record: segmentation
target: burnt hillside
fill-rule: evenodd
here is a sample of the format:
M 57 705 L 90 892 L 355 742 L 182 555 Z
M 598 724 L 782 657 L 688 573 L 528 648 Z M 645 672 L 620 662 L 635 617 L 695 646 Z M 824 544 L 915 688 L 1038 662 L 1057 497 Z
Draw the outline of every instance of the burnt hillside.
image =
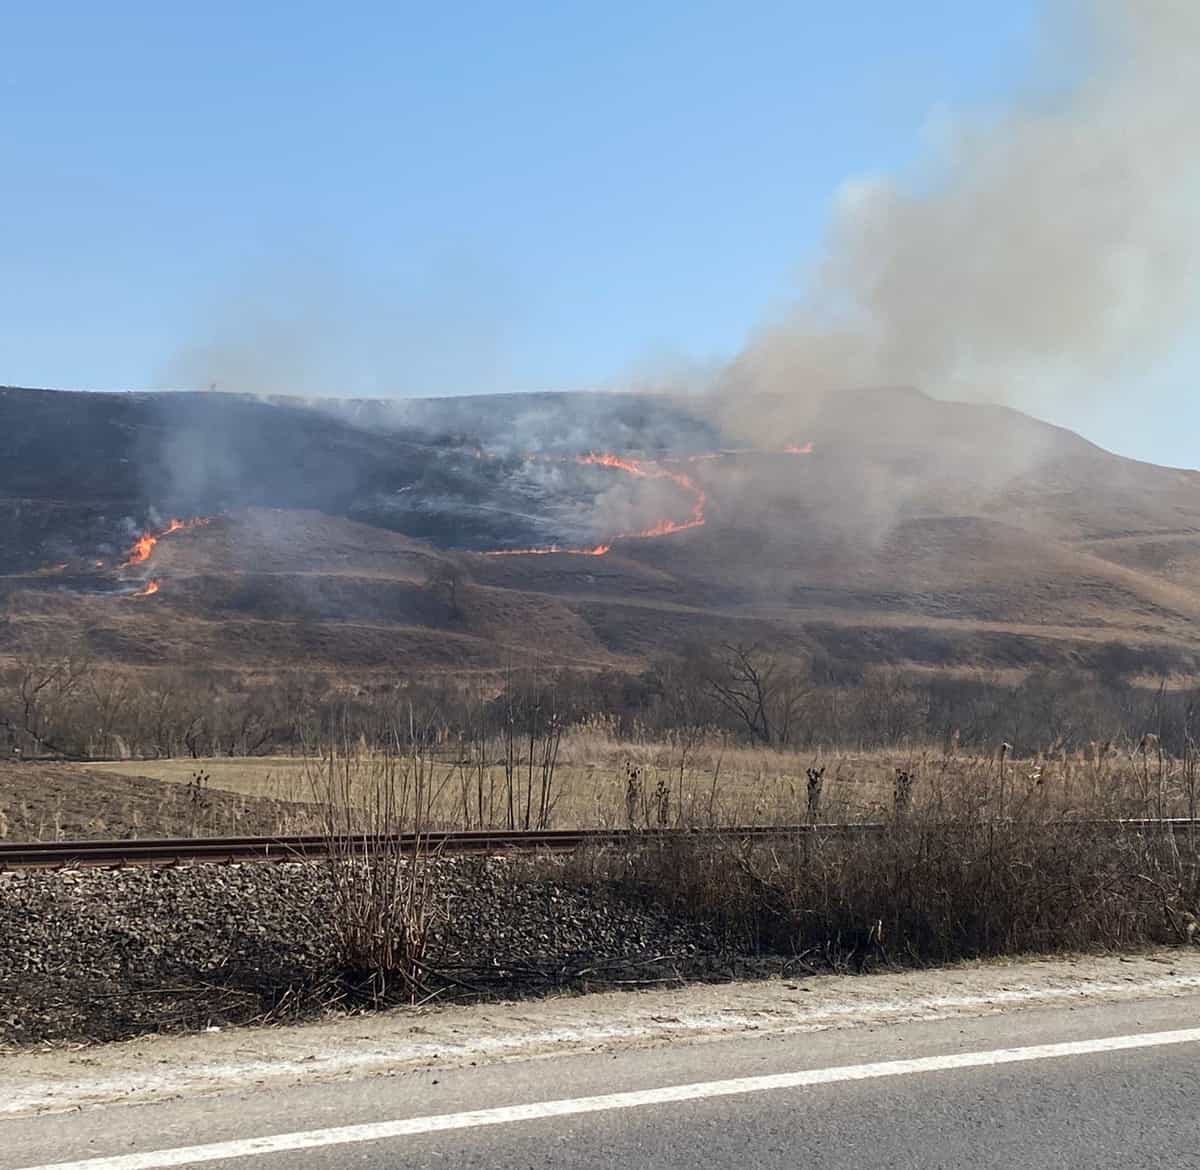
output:
M 248 398 L 217 394 L 98 394 L 0 389 L 0 590 L 9 616 L 4 644 L 38 627 L 84 628 L 100 656 L 150 665 L 202 661 L 246 670 L 298 663 L 339 670 L 490 668 L 522 652 L 577 665 L 632 665 L 693 642 L 725 638 L 768 642 L 787 652 L 936 667 L 1102 664 L 1120 647 L 1126 668 L 1191 670 L 1200 651 L 1200 476 L 1119 458 L 1068 432 L 1007 409 L 937 402 L 913 390 L 844 393 L 801 412 L 787 402 L 750 402 L 718 412 L 634 395 L 540 395 L 392 402 Z M 130 548 L 143 533 L 161 537 L 130 564 Z M 209 520 L 164 536 L 170 516 Z

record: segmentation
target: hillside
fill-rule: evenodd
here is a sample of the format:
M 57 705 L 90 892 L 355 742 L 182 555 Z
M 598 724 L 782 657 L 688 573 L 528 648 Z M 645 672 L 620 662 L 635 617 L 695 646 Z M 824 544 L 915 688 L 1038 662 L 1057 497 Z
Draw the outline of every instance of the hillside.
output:
M 493 669 L 527 657 L 570 665 L 631 667 L 700 639 L 760 640 L 796 653 L 822 652 L 848 661 L 991 667 L 1075 663 L 1192 671 L 1199 658 L 1200 475 L 1120 459 L 1067 432 L 1007 409 L 937 402 L 911 390 L 844 393 L 789 420 L 777 402 L 770 450 L 721 433 L 701 405 L 628 395 L 538 395 L 395 402 L 264 400 L 213 394 L 96 394 L 0 389 L 0 586 L 7 614 L 0 652 L 36 629 L 83 630 L 96 656 L 147 666 L 210 665 L 258 672 L 289 664 L 340 672 Z M 204 521 L 150 541 L 129 565 L 135 540 L 164 533 L 172 516 Z

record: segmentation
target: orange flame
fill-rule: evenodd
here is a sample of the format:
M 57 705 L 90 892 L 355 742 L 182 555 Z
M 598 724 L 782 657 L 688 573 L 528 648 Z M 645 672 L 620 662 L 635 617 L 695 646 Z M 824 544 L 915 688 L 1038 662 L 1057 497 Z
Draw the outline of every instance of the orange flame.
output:
M 141 564 L 148 560 L 159 537 L 144 532 L 130 549 L 125 565 L 130 566 Z
M 643 539 L 669 535 L 705 526 L 707 499 L 704 489 L 686 474 L 668 469 L 662 462 L 645 462 L 607 452 L 593 452 L 575 456 L 575 462 L 584 465 L 608 467 L 638 478 L 668 479 L 691 497 L 692 504 L 688 517 L 684 519 L 664 519 L 645 529 L 616 533 L 604 543 L 591 547 L 566 547 L 555 545 L 521 549 L 506 549 L 487 552 L 486 556 L 514 556 L 547 555 L 557 553 L 594 556 L 604 556 L 611 550 L 613 541 L 620 539 Z M 809 455 L 813 453 L 813 444 L 809 442 L 802 445 L 789 445 L 771 450 L 724 450 L 695 454 L 664 462 L 700 463 L 740 455 L 767 454 Z M 526 456 L 530 460 L 564 461 L 567 457 L 538 456 Z
M 546 555 L 557 553 L 600 557 L 610 553 L 613 540 L 656 537 L 685 531 L 705 524 L 706 494 L 690 477 L 654 463 L 648 463 L 606 452 L 594 452 L 575 456 L 574 461 L 578 464 L 611 468 L 637 478 L 670 480 L 693 498 L 689 518 L 682 520 L 665 519 L 646 529 L 616 533 L 604 543 L 588 547 L 566 547 L 555 545 L 521 549 L 505 549 L 486 552 L 485 556 L 513 556 Z
M 152 579 L 147 582 L 143 588 L 129 595 L 130 596 L 136 598 L 151 596 L 159 592 L 161 587 L 159 579 Z
M 158 533 L 144 532 L 135 542 L 127 554 L 127 559 L 122 563 L 122 567 L 131 567 L 145 563 L 150 557 L 159 540 L 176 532 L 189 530 L 208 525 L 211 521 L 211 517 L 196 517 L 186 520 L 173 517 L 168 523 L 167 527 Z
M 641 532 L 621 534 L 627 536 L 653 536 L 698 526 L 704 523 L 705 493 L 687 476 L 653 464 L 649 465 L 609 453 L 576 456 L 577 462 L 589 465 L 598 465 L 618 469 L 639 478 L 668 479 L 692 496 L 693 500 L 691 520 L 681 523 L 665 520 L 654 526 Z
M 603 466 L 620 470 L 637 477 L 648 477 L 651 473 L 645 469 L 643 465 L 636 461 L 622 458 L 612 453 L 589 453 L 576 456 L 575 461 L 580 464 Z
M 634 532 L 617 533 L 617 538 L 648 538 L 672 534 L 703 526 L 706 521 L 705 512 L 707 501 L 706 493 L 688 476 L 655 464 L 649 465 L 610 454 L 590 454 L 577 457 L 577 462 L 616 468 L 640 478 L 667 479 L 692 497 L 692 505 L 688 520 L 665 519 L 645 529 Z

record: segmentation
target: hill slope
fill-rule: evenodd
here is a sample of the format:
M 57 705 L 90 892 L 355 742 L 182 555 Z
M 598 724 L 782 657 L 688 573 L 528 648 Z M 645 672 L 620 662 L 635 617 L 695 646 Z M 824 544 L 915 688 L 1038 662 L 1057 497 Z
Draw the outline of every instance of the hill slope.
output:
M 777 446 L 756 450 L 723 434 L 698 406 L 629 395 L 538 395 L 391 403 L 263 400 L 212 394 L 106 395 L 0 389 L 0 585 L 9 617 L 0 634 L 10 648 L 36 628 L 80 629 L 99 656 L 147 665 L 200 664 L 259 671 L 294 664 L 339 671 L 489 669 L 528 656 L 565 664 L 630 666 L 699 639 L 762 640 L 797 653 L 821 650 L 842 659 L 948 665 L 1103 664 L 1114 659 L 1155 669 L 1193 670 L 1199 655 L 1200 475 L 1121 460 L 1072 434 L 1003 408 L 942 403 L 904 389 L 845 393 L 777 428 Z M 139 563 L 122 565 L 140 533 L 161 534 L 171 515 L 207 518 L 207 523 L 162 537 Z M 554 546 L 609 550 L 598 556 L 543 551 Z M 486 555 L 526 548 L 542 555 Z M 577 458 L 603 450 L 620 459 Z

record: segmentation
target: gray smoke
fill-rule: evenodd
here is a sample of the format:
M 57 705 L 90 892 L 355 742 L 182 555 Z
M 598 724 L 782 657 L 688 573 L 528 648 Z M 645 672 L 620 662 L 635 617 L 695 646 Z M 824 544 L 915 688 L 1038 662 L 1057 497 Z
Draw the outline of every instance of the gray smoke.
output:
M 404 397 L 505 389 L 511 381 L 507 339 L 514 310 L 500 278 L 463 258 L 445 257 L 427 271 L 391 281 L 330 262 L 293 258 L 264 261 L 239 274 L 212 304 L 198 304 L 186 336 L 156 372 L 156 381 L 164 387 L 194 389 L 212 387 L 234 393 L 310 397 Z
M 946 118 L 931 154 L 909 184 L 887 176 L 848 181 L 838 195 L 823 255 L 792 312 L 754 337 L 723 379 L 723 422 L 734 429 L 778 435 L 781 421 L 802 426 L 807 411 L 830 390 L 851 385 L 916 385 L 940 397 L 1009 402 L 1037 413 L 1130 383 L 1165 355 L 1200 308 L 1200 4 L 1197 0 L 1061 0 L 1050 5 L 1045 31 L 1050 66 L 1076 80 L 1057 94 L 1031 86 L 1011 108 L 993 117 Z M 741 410 L 745 394 L 761 395 L 774 409 Z

